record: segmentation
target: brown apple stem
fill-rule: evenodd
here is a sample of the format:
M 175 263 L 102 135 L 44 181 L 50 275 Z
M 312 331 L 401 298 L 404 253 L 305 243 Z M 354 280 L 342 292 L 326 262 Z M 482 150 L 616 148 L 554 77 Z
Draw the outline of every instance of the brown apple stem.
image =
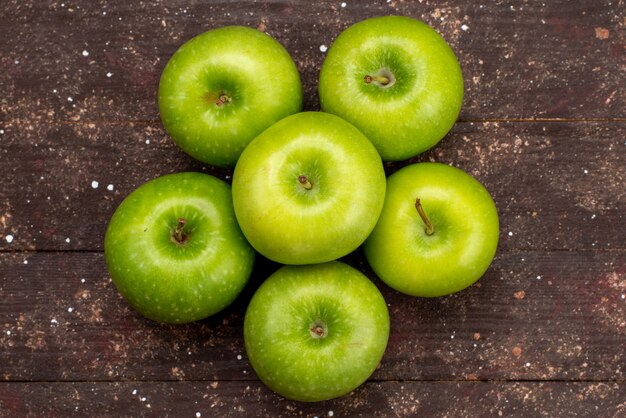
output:
M 230 103 L 232 100 L 233 99 L 229 96 L 225 94 L 220 94 L 215 103 L 217 106 L 221 106 L 225 104 Z
M 179 244 L 183 244 L 187 241 L 188 237 L 184 232 L 184 228 L 187 222 L 185 218 L 178 218 L 178 222 L 177 226 L 172 235 L 172 237 L 175 242 Z
M 321 337 L 324 336 L 324 331 L 323 327 L 322 327 L 318 325 L 318 326 L 313 327 L 312 332 Z
M 299 183 L 302 185 L 304 189 L 309 190 L 312 188 L 312 184 L 305 175 L 300 175 L 298 178 Z
M 430 236 L 434 233 L 434 228 L 424 211 L 419 198 L 416 198 L 415 207 L 419 215 L 426 226 L 425 233 Z
M 377 82 L 382 85 L 386 85 L 389 84 L 390 80 L 388 77 L 380 75 L 373 75 L 375 76 L 370 75 L 366 75 L 364 78 L 364 83 L 369 84 L 373 82 Z
M 314 321 L 310 325 L 309 329 L 311 337 L 315 339 L 325 338 L 328 334 L 328 330 L 326 326 L 322 320 L 318 319 Z

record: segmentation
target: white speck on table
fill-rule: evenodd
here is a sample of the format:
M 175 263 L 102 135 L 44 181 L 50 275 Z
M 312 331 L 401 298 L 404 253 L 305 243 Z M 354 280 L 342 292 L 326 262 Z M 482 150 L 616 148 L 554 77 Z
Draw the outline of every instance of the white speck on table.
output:
M 114 186 L 113 184 L 109 184 L 108 186 L 107 184 L 107 190 L 112 191 L 114 190 Z
M 12 243 L 13 239 L 14 239 L 13 235 L 6 235 L 5 239 L 7 242 L 8 243 Z
M 344 8 L 348 5 L 347 4 L 346 2 L 342 2 L 340 6 L 343 8 Z
M 95 189 L 97 189 L 99 186 L 99 182 L 94 180 L 94 181 L 91 182 L 91 187 Z
M 113 73 L 109 72 L 105 75 L 109 78 L 112 77 Z
M 69 237 L 68 236 L 65 240 L 66 243 L 70 243 L 70 241 L 71 241 Z
M 328 49 L 329 48 L 325 45 L 321 45 L 319 48 L 321 52 L 326 52 Z
M 85 57 L 89 56 L 89 52 L 87 50 L 83 50 L 82 53 L 83 56 Z
M 513 232 L 508 232 L 508 236 L 513 236 Z
M 470 27 L 464 24 L 461 26 L 461 28 L 463 31 L 467 31 L 469 28 Z

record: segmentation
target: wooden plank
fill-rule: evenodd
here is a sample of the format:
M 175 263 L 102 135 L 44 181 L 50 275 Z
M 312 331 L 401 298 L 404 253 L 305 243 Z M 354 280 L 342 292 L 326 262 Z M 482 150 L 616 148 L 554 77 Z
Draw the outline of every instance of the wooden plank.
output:
M 626 165 L 623 160 L 626 125 L 618 122 L 592 123 L 461 123 L 432 151 L 412 161 L 431 160 L 454 164 L 476 176 L 493 195 L 501 217 L 500 252 L 529 250 L 625 249 L 626 230 L 617 226 L 624 224 Z M 146 181 L 167 173 L 190 170 L 204 171 L 230 181 L 232 172 L 203 166 L 181 152 L 158 126 L 77 123 L 73 124 L 51 124 L 11 125 L 6 128 L 1 147 L 0 181 L 0 251 L 33 250 L 102 250 L 106 226 L 116 207 L 127 194 Z M 389 174 L 407 163 L 388 164 Z M 7 242 L 6 235 L 14 237 L 11 243 Z
M 0 25 L 0 84 L 4 87 L 0 107 L 3 122 L 62 121 L 158 121 L 156 95 L 159 76 L 169 57 L 184 41 L 201 32 L 216 27 L 235 24 L 261 28 L 284 44 L 296 61 L 303 78 L 306 109 L 319 109 L 316 91 L 318 70 L 324 57 L 321 46 L 328 46 L 343 29 L 360 20 L 377 15 L 398 14 L 419 18 L 434 26 L 452 46 L 459 57 L 465 75 L 466 99 L 461 115 L 461 120 L 551 118 L 624 118 L 623 70 L 624 38 L 621 3 L 613 0 L 578 2 L 555 0 L 547 2 L 419 1 L 347 1 L 343 8 L 338 1 L 277 0 L 258 2 L 227 0 L 191 3 L 177 0 L 166 3 L 114 1 L 98 6 L 87 7 L 70 3 L 9 0 L 0 5 L 4 24 Z
M 393 291 L 375 278 L 358 253 L 346 260 L 371 277 L 381 290 L 388 304 L 391 317 L 391 333 L 388 348 L 380 367 L 372 377 L 377 380 L 625 380 L 626 371 L 626 251 L 542 252 L 519 252 L 499 255 L 485 276 L 474 286 L 456 295 L 433 299 L 412 298 Z M 0 380 L 12 381 L 169 380 L 255 380 L 254 373 L 247 360 L 242 339 L 242 324 L 246 306 L 256 287 L 276 268 L 275 264 L 261 260 L 249 285 L 232 307 L 209 319 L 185 326 L 165 326 L 143 318 L 124 302 L 109 280 L 101 253 L 36 253 L 0 253 L 0 376 Z
M 509 416 L 532 417 L 618 417 L 626 415 L 626 391 L 623 383 L 580 382 L 576 383 L 546 382 L 368 382 L 346 397 L 319 403 L 301 403 L 286 400 L 272 393 L 259 382 L 216 382 L 122 382 L 110 383 L 96 382 L 60 383 L 0 383 L 0 413 L 4 416 L 48 416 L 133 417 L 137 416 L 182 417 L 249 417 L 253 416 L 290 417 L 298 416 L 311 417 L 404 417 L 425 416 L 432 417 Z

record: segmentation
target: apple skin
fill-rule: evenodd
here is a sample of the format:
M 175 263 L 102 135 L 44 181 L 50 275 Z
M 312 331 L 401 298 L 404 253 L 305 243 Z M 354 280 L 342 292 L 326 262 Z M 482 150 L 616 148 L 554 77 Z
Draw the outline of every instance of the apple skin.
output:
M 311 264 L 331 261 L 346 255 L 363 243 L 373 228 L 382 208 L 385 192 L 385 174 L 380 157 L 373 146 L 358 129 L 336 116 L 319 112 L 306 112 L 290 116 L 280 121 L 262 133 L 243 151 L 233 174 L 233 201 L 237 219 L 246 238 L 257 251 L 271 260 L 285 264 Z M 308 190 L 298 181 L 303 174 L 313 186 Z
M 287 398 L 300 401 L 319 401 L 339 397 L 351 391 L 360 385 L 374 372 L 384 353 L 389 335 L 389 315 L 385 301 L 375 285 L 361 273 L 348 265 L 337 261 L 324 264 L 304 266 L 284 266 L 266 280 L 257 291 L 249 304 L 244 321 L 244 341 L 248 357 L 257 375 L 270 389 Z M 318 326 L 323 330 L 323 337 L 319 337 L 313 330 Z
M 104 244 L 105 260 L 112 279 L 122 296 L 137 310 L 149 319 L 169 323 L 187 323 L 207 317 L 223 309 L 235 299 L 247 282 L 252 270 L 255 254 L 240 231 L 234 215 L 230 186 L 215 177 L 200 173 L 187 172 L 163 176 L 145 183 L 126 197 L 114 213 L 106 232 Z M 186 240 L 181 245 L 172 237 L 179 224 L 179 217 L 187 220 L 182 230 Z
M 419 163 L 402 168 L 388 178 L 387 193 L 383 210 L 375 228 L 363 247 L 365 255 L 374 272 L 389 286 L 399 291 L 413 296 L 432 297 L 447 295 L 462 290 L 475 282 L 485 273 L 495 254 L 498 242 L 499 230 L 498 214 L 493 200 L 483 185 L 462 170 L 439 163 Z M 427 235 L 425 225 L 415 208 L 416 198 L 420 199 L 424 211 L 434 228 L 434 234 Z
M 282 45 L 266 34 L 254 29 L 238 26 L 230 26 L 208 31 L 193 38 L 180 47 L 167 63 L 160 80 L 158 95 L 159 108 L 164 127 L 173 139 L 185 152 L 204 163 L 224 167 L 233 167 L 245 146 L 260 133 L 275 122 L 302 109 L 302 90 L 299 73 L 292 59 Z M 223 92 L 230 101 L 218 105 L 217 100 Z
M 364 20 L 350 27 L 340 34 L 331 46 L 321 68 L 319 86 L 320 103 L 323 110 L 340 116 L 361 130 L 375 145 L 384 161 L 404 160 L 423 152 L 438 143 L 452 127 L 458 116 L 463 98 L 463 80 L 460 66 L 453 52 L 445 41 L 434 29 L 422 22 L 411 18 L 398 16 L 386 16 Z M 366 83 L 365 75 L 388 75 L 393 74 L 394 81 L 385 86 L 377 82 Z

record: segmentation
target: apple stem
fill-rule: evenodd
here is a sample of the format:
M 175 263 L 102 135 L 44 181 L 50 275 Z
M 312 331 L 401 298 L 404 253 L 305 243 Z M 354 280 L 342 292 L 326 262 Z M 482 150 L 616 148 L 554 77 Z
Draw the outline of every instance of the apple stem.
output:
M 187 235 L 183 233 L 186 222 L 187 222 L 185 218 L 178 218 L 178 222 L 177 226 L 172 235 L 173 240 L 177 243 L 179 244 L 183 244 L 187 241 L 188 237 Z
M 380 75 L 373 75 L 375 76 L 370 75 L 366 75 L 364 78 L 364 83 L 369 84 L 373 82 L 377 82 L 382 85 L 386 85 L 389 84 L 390 80 L 388 77 Z
M 309 190 L 312 188 L 312 184 L 305 175 L 300 175 L 298 178 L 299 183 L 302 185 L 304 189 Z
M 311 337 L 315 339 L 325 338 L 328 334 L 328 330 L 326 326 L 322 320 L 318 319 L 312 322 L 309 328 Z
M 225 94 L 220 94 L 215 103 L 217 106 L 221 106 L 225 104 L 230 103 L 232 100 L 233 99 L 229 96 Z
M 416 198 L 415 207 L 419 215 L 426 226 L 425 233 L 430 236 L 434 233 L 434 228 L 424 211 L 419 198 Z
M 317 335 L 321 337 L 324 336 L 324 331 L 323 327 L 319 326 L 314 327 L 312 331 Z

